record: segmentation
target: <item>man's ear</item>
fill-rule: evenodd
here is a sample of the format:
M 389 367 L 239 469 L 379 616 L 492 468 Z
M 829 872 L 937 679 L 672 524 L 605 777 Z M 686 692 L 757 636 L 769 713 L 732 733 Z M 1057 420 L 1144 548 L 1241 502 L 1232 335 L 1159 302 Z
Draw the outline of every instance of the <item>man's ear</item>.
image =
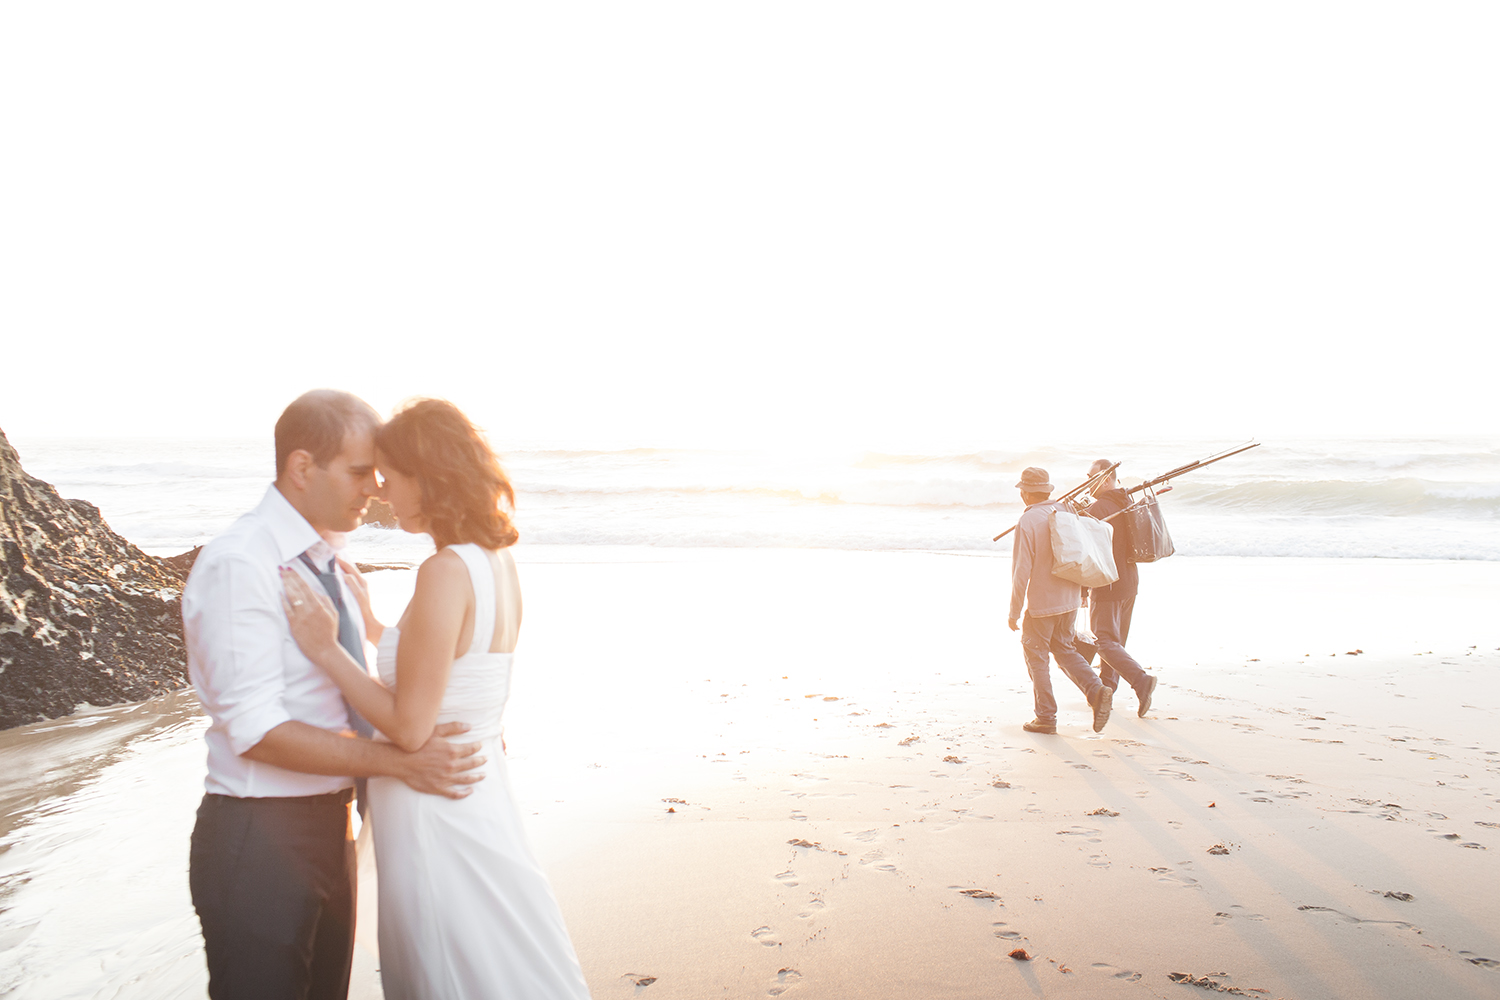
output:
M 309 469 L 315 464 L 315 459 L 309 451 L 302 449 L 298 449 L 291 452 L 287 458 L 283 475 L 288 484 L 299 490 L 305 490 L 307 486 L 307 477 Z

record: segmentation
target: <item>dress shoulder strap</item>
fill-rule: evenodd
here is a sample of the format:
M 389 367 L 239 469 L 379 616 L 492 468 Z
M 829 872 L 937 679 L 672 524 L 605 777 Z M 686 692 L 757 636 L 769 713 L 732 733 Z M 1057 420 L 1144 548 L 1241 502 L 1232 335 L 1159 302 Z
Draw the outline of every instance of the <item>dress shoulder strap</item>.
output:
M 478 544 L 464 543 L 450 546 L 463 560 L 469 572 L 475 599 L 475 616 L 473 637 L 468 654 L 487 653 L 493 641 L 496 623 L 496 586 L 493 569 L 487 554 Z

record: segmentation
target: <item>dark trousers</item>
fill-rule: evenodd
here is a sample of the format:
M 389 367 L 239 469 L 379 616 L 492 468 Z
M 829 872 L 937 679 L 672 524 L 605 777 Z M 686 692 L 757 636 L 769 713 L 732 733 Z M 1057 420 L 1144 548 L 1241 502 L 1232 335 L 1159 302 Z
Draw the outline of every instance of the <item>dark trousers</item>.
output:
M 349 812 L 351 790 L 326 795 L 284 798 L 238 798 L 207 793 L 201 803 L 191 840 L 190 889 L 205 939 L 211 1000 L 346 1000 L 354 942 L 356 867 Z
M 1092 704 L 1095 693 L 1101 686 L 1099 678 L 1074 646 L 1074 626 L 1076 611 L 1062 614 L 1035 618 L 1028 614 L 1022 619 L 1021 637 L 1023 652 L 1033 685 L 1036 720 L 1049 723 L 1056 723 L 1057 705 L 1050 680 L 1049 653 L 1058 666 L 1080 689 Z
M 1135 598 L 1131 597 L 1117 601 L 1092 601 L 1090 613 L 1090 628 L 1095 634 L 1100 662 L 1100 680 L 1113 689 L 1118 686 L 1118 677 L 1123 677 L 1138 693 L 1148 676 L 1145 670 L 1124 648 L 1128 637 Z

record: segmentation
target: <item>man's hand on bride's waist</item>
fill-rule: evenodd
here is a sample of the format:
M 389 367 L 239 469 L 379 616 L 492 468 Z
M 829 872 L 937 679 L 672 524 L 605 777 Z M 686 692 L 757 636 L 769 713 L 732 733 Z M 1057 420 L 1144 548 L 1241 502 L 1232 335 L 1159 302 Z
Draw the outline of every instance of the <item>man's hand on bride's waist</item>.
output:
M 472 785 L 484 779 L 484 775 L 476 770 L 488 760 L 480 754 L 481 744 L 477 742 L 451 742 L 452 738 L 460 736 L 471 728 L 466 723 L 451 722 L 437 725 L 431 737 L 417 751 L 403 755 L 402 773 L 394 775 L 414 790 L 428 794 L 435 794 L 457 799 L 466 797 L 473 792 Z

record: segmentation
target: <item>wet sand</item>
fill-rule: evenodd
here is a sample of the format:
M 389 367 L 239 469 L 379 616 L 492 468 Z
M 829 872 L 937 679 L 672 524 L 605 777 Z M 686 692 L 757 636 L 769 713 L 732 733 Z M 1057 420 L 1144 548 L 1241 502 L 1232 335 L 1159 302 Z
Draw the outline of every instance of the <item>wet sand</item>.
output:
M 1003 628 L 1006 559 L 905 553 L 533 549 L 519 553 L 528 606 L 508 724 L 512 775 L 537 854 L 550 874 L 596 997 L 1192 996 L 1220 988 L 1259 997 L 1483 997 L 1500 991 L 1500 799 L 1500 625 L 1488 611 L 1500 587 L 1498 564 L 1177 558 L 1146 568 L 1131 649 L 1162 677 L 1153 713 L 1139 720 L 1127 692 L 1103 734 L 1092 734 L 1082 696 L 1057 672 L 1060 735 L 1024 734 L 1031 698 L 1015 637 Z M 0 987 L 17 997 L 202 996 L 201 960 L 186 896 L 186 839 L 201 786 L 201 749 L 190 704 L 137 706 L 0 734 L 6 850 L 0 862 Z M 372 576 L 387 615 L 400 608 L 411 573 Z M 352 996 L 379 995 L 367 966 Z

